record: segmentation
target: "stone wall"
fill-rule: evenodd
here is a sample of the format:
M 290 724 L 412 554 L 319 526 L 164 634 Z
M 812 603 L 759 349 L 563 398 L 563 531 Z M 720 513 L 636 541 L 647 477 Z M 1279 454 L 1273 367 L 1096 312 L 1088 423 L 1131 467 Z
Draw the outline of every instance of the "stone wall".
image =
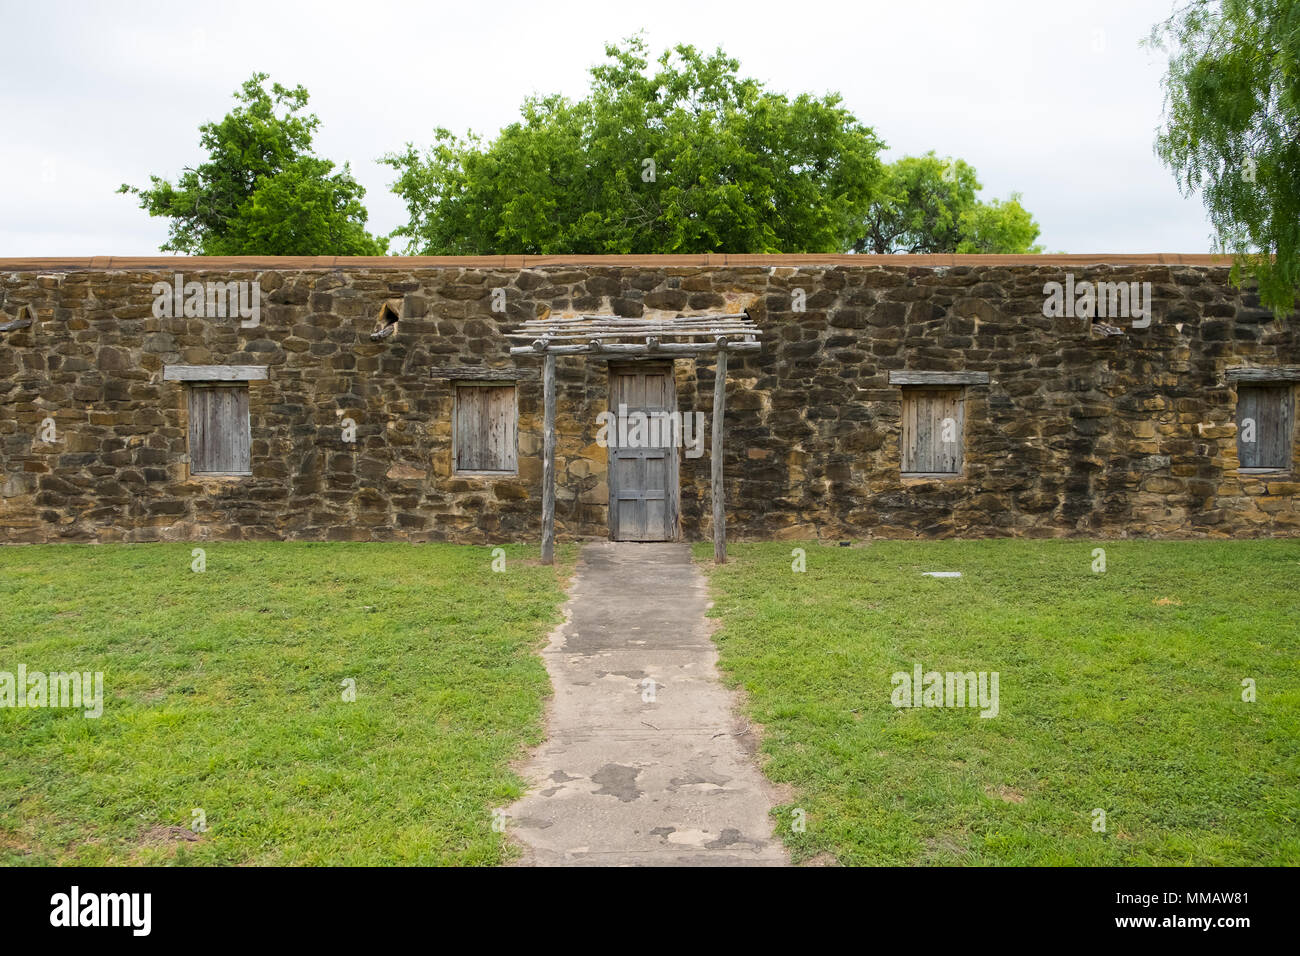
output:
M 537 359 L 511 360 L 503 332 L 547 312 L 636 315 L 748 310 L 764 332 L 762 352 L 731 357 L 725 440 L 729 534 L 736 538 L 971 536 L 1239 536 L 1296 534 L 1300 527 L 1295 471 L 1262 477 L 1237 474 L 1235 385 L 1224 377 L 1228 366 L 1300 365 L 1297 314 L 1279 322 L 1250 294 L 1230 287 L 1224 266 L 1013 259 L 942 266 L 889 262 L 798 264 L 774 256 L 767 265 L 557 264 L 519 267 L 383 262 L 319 269 L 290 263 L 214 264 L 182 259 L 123 270 L 0 264 L 0 326 L 32 308 L 33 324 L 0 335 L 0 542 L 231 539 L 533 541 L 540 535 L 541 389 Z M 607 366 L 586 356 L 558 359 L 557 531 L 561 538 L 607 535 L 606 450 L 597 444 L 597 415 L 606 408 Z M 164 365 L 267 365 L 268 380 L 251 383 L 252 472 L 250 477 L 208 478 L 188 474 L 185 384 L 163 380 Z M 964 475 L 951 479 L 900 477 L 900 388 L 887 380 L 890 370 L 984 371 L 991 383 L 966 387 Z M 489 371 L 518 375 L 519 474 L 498 478 L 454 474 L 451 456 L 452 382 Z M 1155 314 L 1146 330 L 1111 318 L 1122 334 L 1106 334 L 1096 321 L 1043 317 L 1044 283 L 1074 279 L 1151 282 Z M 242 329 L 238 318 L 156 318 L 152 285 L 172 280 L 176 270 L 188 279 L 261 282 L 260 326 Z M 682 533 L 688 540 L 709 536 L 709 456 L 681 461 Z M 676 360 L 679 406 L 711 415 L 712 359 Z M 392 337 L 370 340 L 382 303 L 400 299 L 402 316 Z M 344 418 L 357 422 L 357 441 L 343 442 Z

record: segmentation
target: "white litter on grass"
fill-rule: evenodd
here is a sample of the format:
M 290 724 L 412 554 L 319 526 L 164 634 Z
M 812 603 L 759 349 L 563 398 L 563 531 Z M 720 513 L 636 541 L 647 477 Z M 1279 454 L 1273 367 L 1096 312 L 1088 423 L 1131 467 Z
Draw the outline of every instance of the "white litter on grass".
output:
M 939 578 L 961 578 L 963 573 L 954 571 L 931 571 L 929 572 L 923 572 L 923 576 L 929 576 Z

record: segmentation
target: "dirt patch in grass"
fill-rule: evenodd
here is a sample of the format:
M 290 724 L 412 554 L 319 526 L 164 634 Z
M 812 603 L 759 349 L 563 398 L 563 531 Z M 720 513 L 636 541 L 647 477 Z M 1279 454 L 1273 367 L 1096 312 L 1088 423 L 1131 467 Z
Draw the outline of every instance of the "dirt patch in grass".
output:
M 150 846 L 166 845 L 181 842 L 194 842 L 201 839 L 201 835 L 185 827 L 156 825 L 147 830 L 141 837 L 140 841 L 143 845 Z
M 997 798 L 1009 803 L 1020 804 L 1024 803 L 1026 798 L 1022 793 L 1015 789 L 1004 785 L 999 785 L 995 786 L 986 786 L 985 791 L 989 796 Z
M 966 834 L 945 833 L 924 840 L 924 863 L 960 862 L 969 855 L 969 849 L 964 840 Z
M 134 847 L 129 852 L 128 865 L 154 865 L 178 862 L 181 848 L 193 844 L 199 843 L 203 838 L 201 833 L 196 833 L 185 827 L 177 826 L 154 825 L 140 835 Z
M 32 853 L 31 844 L 10 831 L 0 830 L 0 855 L 11 854 L 26 856 Z
M 799 864 L 806 867 L 835 867 L 840 865 L 834 855 L 828 852 L 820 852 Z

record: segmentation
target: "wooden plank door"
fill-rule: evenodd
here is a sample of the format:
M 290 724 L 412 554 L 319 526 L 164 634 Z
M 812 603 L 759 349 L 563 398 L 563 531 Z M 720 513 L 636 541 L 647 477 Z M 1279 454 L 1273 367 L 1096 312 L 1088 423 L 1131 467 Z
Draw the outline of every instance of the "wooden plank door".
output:
M 675 386 L 671 365 L 610 366 L 609 409 L 614 419 L 608 435 L 610 514 L 610 534 L 614 541 L 669 541 L 678 538 L 678 453 L 672 427 L 647 428 L 644 440 L 633 442 L 634 413 L 670 414 L 676 410 Z M 620 434 L 627 437 L 627 447 L 619 447 Z

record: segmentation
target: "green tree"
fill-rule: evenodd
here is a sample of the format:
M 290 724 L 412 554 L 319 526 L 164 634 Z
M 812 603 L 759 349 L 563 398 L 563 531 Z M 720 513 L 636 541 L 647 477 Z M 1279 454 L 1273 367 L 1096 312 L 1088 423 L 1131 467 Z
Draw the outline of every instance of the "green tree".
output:
M 1245 273 L 1257 278 L 1261 300 L 1281 315 L 1293 309 L 1300 286 L 1300 3 L 1295 0 L 1192 0 L 1152 30 L 1149 44 L 1169 52 L 1166 92 L 1166 121 L 1155 142 L 1156 153 L 1172 170 L 1184 195 L 1201 191 L 1219 250 L 1234 254 L 1233 280 L 1239 283 Z
M 149 215 L 170 218 L 169 235 L 161 250 L 208 256 L 263 255 L 380 255 L 386 251 L 387 239 L 374 239 L 365 229 L 367 212 L 361 201 L 366 191 L 353 177 L 347 163 L 336 173 L 332 162 L 312 155 L 312 137 L 320 122 L 314 114 L 301 114 L 309 95 L 301 85 L 291 90 L 275 83 L 266 91 L 267 74 L 255 73 L 235 95 L 239 104 L 220 121 L 200 125 L 200 142 L 209 159 L 194 169 L 185 169 L 176 184 L 154 175 L 147 189 L 122 185 L 117 192 L 135 195 Z
M 577 103 L 557 95 L 525 99 L 520 117 L 489 143 L 471 135 L 462 139 L 441 128 L 424 154 L 411 145 L 383 160 L 398 173 L 392 189 L 405 200 L 411 220 L 394 234 L 407 238 L 409 252 L 428 254 L 574 253 L 831 252 L 846 249 L 873 196 L 880 173 L 880 141 L 845 108 L 837 95 L 785 97 L 739 75 L 739 63 L 719 50 L 710 56 L 682 44 L 650 63 L 643 38 L 633 36 L 622 46 L 606 45 L 607 61 L 591 69 L 590 93 Z
M 1020 194 L 1014 192 L 1008 200 L 983 203 L 976 197 L 981 187 L 973 167 L 961 159 L 941 158 L 931 151 L 922 156 L 905 156 L 886 167 L 880 191 L 860 225 L 853 246 L 855 252 L 880 254 L 903 253 L 1041 253 L 1042 247 L 1033 244 L 1041 230 L 1020 202 Z
M 961 236 L 955 251 L 960 254 L 975 253 L 1040 254 L 1044 248 L 1034 242 L 1041 230 L 1032 216 L 1020 203 L 1021 194 L 1014 191 L 1006 201 L 995 199 L 989 202 L 979 202 L 961 213 L 959 225 Z

